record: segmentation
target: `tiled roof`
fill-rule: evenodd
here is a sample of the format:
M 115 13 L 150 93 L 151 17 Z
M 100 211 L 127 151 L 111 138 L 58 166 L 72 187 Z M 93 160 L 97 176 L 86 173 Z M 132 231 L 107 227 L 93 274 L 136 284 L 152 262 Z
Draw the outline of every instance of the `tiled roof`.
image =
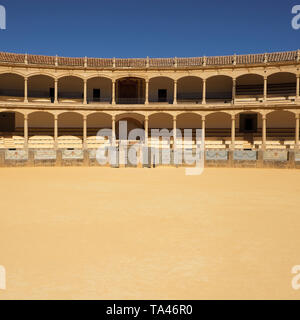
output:
M 300 61 L 300 51 L 291 51 L 287 52 L 281 52 L 262 54 L 236 55 L 207 57 L 183 58 L 158 58 L 124 59 L 90 58 L 78 58 L 60 57 L 37 55 L 18 54 L 12 53 L 0 52 L 0 63 L 27 64 L 33 64 L 55 66 L 85 67 L 94 68 L 148 68 L 161 68 L 184 67 L 218 66 L 249 64 L 276 63 L 281 62 Z

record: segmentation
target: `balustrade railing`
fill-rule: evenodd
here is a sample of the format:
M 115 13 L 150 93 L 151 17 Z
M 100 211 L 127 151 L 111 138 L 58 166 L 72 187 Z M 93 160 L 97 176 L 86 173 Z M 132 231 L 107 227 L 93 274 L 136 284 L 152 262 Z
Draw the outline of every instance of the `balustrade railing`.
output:
M 135 58 L 125 59 L 99 58 L 74 58 L 66 57 L 19 54 L 3 52 L 0 52 L 0 63 L 43 65 L 60 67 L 58 66 L 86 68 L 97 68 L 101 69 L 110 68 L 176 68 L 186 68 L 212 66 L 233 65 L 264 64 L 273 63 L 300 62 L 300 50 L 295 51 L 279 52 L 261 54 L 236 55 L 220 56 L 203 57 L 181 58 L 143 58 L 133 59 Z

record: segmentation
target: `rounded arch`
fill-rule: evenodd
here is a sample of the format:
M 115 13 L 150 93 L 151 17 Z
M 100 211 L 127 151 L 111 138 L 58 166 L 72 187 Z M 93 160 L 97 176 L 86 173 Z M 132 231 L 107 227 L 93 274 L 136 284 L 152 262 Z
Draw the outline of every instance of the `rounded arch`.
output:
M 143 121 L 141 121 L 128 115 L 128 116 L 123 117 L 116 121 L 116 135 L 117 139 L 120 139 L 120 123 L 122 122 L 126 122 L 127 132 L 127 139 L 129 139 L 130 132 L 135 129 L 144 129 L 144 126 Z
M 91 74 L 89 75 L 85 78 L 87 81 L 95 78 L 102 78 L 107 79 L 111 81 L 113 80 L 113 78 L 106 74 L 102 74 L 94 73 L 96 74 Z
M 225 75 L 214 75 L 206 79 L 206 98 L 207 102 L 221 102 L 226 103 L 231 102 L 232 98 L 232 91 L 233 81 L 232 77 Z
M 59 77 L 58 86 L 58 95 L 59 99 L 63 102 L 69 102 L 68 99 L 79 102 L 82 102 L 83 96 L 83 79 L 77 76 L 71 75 L 67 76 Z
M 97 76 L 95 77 L 90 77 L 87 81 L 87 97 L 88 103 L 97 103 L 102 102 L 111 103 L 112 99 L 112 81 L 110 78 Z
M 145 79 L 141 77 L 121 77 L 117 79 L 116 80 L 116 95 L 115 93 L 116 98 L 116 102 L 119 104 L 144 104 L 145 102 L 145 90 L 146 88 Z
M 294 129 L 295 127 L 295 113 L 287 110 L 274 110 L 267 114 L 267 127 L 272 128 L 276 128 L 280 129 L 285 128 L 289 128 Z
M 112 128 L 112 117 L 110 114 L 103 112 L 97 112 L 99 111 L 91 113 L 87 116 L 87 130 L 88 136 L 96 136 L 98 131 L 102 129 L 108 129 Z
M 243 74 L 236 78 L 236 98 L 239 99 L 257 99 L 263 97 L 264 93 L 264 77 L 261 75 L 253 73 L 249 73 L 247 74 Z
M 54 78 L 47 75 L 32 75 L 28 80 L 28 96 L 29 100 L 35 102 L 33 101 L 43 102 L 50 101 L 54 102 Z
M 202 128 L 202 116 L 196 113 L 192 112 L 185 112 L 177 115 L 177 128 L 180 129 L 197 129 Z
M 1 110 L 0 113 L 0 117 L 1 127 L 0 131 L 2 136 L 8 136 L 10 137 L 15 136 L 22 137 L 23 140 L 24 134 L 24 113 L 20 111 L 18 111 L 11 109 L 7 109 L 9 110 Z
M 47 111 L 33 111 L 28 114 L 28 124 L 29 136 L 53 136 L 54 124 L 54 115 L 51 113 Z
M 164 128 L 169 129 L 173 129 L 173 115 L 169 113 L 165 112 L 154 112 L 156 113 L 151 113 L 149 116 L 149 128 L 158 129 L 162 129 Z
M 229 112 L 221 111 L 217 111 L 219 112 L 214 112 L 207 114 L 205 118 L 206 120 L 206 128 L 209 129 L 215 129 L 220 131 L 226 129 L 226 130 L 231 129 L 231 114 L 227 113 Z
M 1 74 L 0 75 L 0 95 L 1 99 L 8 100 L 12 100 L 20 101 L 25 98 L 24 97 L 24 76 L 17 73 L 6 72 Z
M 0 71 L 0 78 L 1 76 L 1 75 L 8 74 L 16 75 L 21 77 L 24 78 L 27 76 L 21 72 L 15 71 L 15 70 L 13 71 Z
M 203 85 L 203 81 L 200 77 L 194 76 L 185 76 L 178 79 L 177 84 L 177 98 L 178 102 L 190 102 L 199 103 L 202 101 Z
M 124 75 L 115 77 L 114 79 L 116 82 L 120 80 L 131 79 L 137 79 L 141 80 L 146 81 L 146 78 L 139 75 L 135 75 L 131 74 L 129 75 Z
M 267 81 L 268 87 L 267 85 L 267 90 L 268 98 L 277 97 L 283 97 L 287 98 L 290 96 L 295 96 L 296 94 L 296 74 L 289 72 L 275 72 L 268 76 Z
M 74 73 L 64 73 L 57 76 L 58 81 L 59 80 L 63 78 L 65 78 L 72 77 L 77 78 L 83 81 L 84 81 L 84 77 L 80 74 Z
M 252 72 L 250 73 L 244 73 L 237 76 L 236 79 L 237 81 L 243 79 L 247 79 L 247 77 L 252 78 L 250 79 L 255 79 L 255 78 L 263 80 L 264 79 L 264 75 L 258 73 Z
M 33 73 L 29 73 L 28 76 L 27 74 L 28 80 L 33 77 L 40 76 L 46 76 L 52 78 L 54 81 L 56 78 L 56 76 L 55 75 L 48 72 L 31 72 Z
M 269 77 L 274 75 L 277 74 L 281 74 L 281 73 L 294 75 L 295 77 L 297 74 L 297 72 L 289 71 L 283 71 L 276 69 L 278 70 L 268 71 L 267 75 L 268 79 Z
M 174 82 L 175 80 L 175 78 L 170 77 L 172 76 L 162 75 L 153 75 L 148 78 L 149 81 L 153 80 L 157 78 L 164 78 L 170 80 Z
M 59 114 L 58 117 L 58 128 L 59 136 L 69 136 L 67 135 L 74 136 L 82 136 L 83 121 L 83 117 L 80 113 L 73 111 L 67 111 L 69 112 L 64 112 Z
M 173 103 L 174 95 L 174 81 L 172 78 L 164 76 L 154 76 L 156 77 L 151 77 L 149 80 L 149 102 L 171 103 Z
M 123 113 L 118 113 L 116 116 L 116 121 L 118 121 L 125 118 L 132 118 L 142 123 L 143 123 L 144 119 L 145 119 L 145 115 L 141 113 L 137 112 L 121 112 Z

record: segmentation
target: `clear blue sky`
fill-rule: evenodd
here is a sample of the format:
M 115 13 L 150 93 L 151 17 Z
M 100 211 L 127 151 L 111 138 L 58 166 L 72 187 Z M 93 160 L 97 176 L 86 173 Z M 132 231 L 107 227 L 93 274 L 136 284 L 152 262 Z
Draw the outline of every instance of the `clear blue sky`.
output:
M 0 0 L 0 4 L 5 6 L 7 11 L 7 31 L 0 30 L 0 51 L 38 54 L 70 56 L 109 57 L 176 57 L 211 55 L 219 55 L 268 52 L 273 51 L 292 50 L 300 48 L 300 30 L 296 31 L 292 29 L 291 24 L 292 15 L 291 10 L 293 5 L 300 4 L 300 0 L 293 1 L 287 0 L 173 0 L 59 0 Z

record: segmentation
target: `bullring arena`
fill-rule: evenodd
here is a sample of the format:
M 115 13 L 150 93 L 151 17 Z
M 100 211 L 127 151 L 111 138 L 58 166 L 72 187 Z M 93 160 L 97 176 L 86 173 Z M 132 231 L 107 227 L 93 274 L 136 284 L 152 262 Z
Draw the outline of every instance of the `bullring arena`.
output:
M 162 128 L 182 130 L 187 129 L 202 129 L 205 138 L 206 160 L 216 165 L 225 162 L 229 165 L 241 161 L 262 165 L 270 162 L 294 167 L 300 159 L 298 151 L 299 145 L 299 75 L 300 51 L 266 54 L 238 55 L 218 57 L 183 58 L 161 59 L 117 59 L 71 58 L 5 53 L 0 53 L 0 103 L 1 119 L 0 125 L 1 135 L 0 148 L 7 151 L 2 153 L 2 165 L 9 164 L 11 160 L 29 160 L 47 159 L 47 150 L 52 149 L 58 150 L 55 155 L 51 154 L 49 159 L 57 158 L 81 160 L 86 163 L 95 155 L 92 151 L 109 141 L 97 141 L 96 136 L 99 129 L 109 128 L 113 131 L 118 145 L 118 124 L 120 120 L 127 120 L 129 130 L 136 128 L 145 128 L 145 146 L 161 148 L 163 143 L 149 136 L 149 130 Z M 174 138 L 173 147 L 185 148 L 182 141 Z M 195 147 L 195 140 L 189 148 Z M 31 157 L 28 150 L 33 151 Z
M 299 85 L 300 51 L 274 53 L 190 58 L 103 59 L 99 58 L 70 58 L 0 52 L 0 160 L 2 208 L 0 230 L 0 264 L 6 268 L 6 291 L 0 290 L 0 299 L 285 299 L 299 299 L 299 292 L 292 288 L 292 267 L 300 264 L 299 246 L 300 164 L 299 135 L 300 94 Z M 131 165 L 117 168 L 101 167 L 95 160 L 95 151 L 100 147 L 120 144 L 118 129 L 121 120 L 127 120 L 128 130 L 139 128 L 145 130 L 144 147 L 164 150 L 164 141 L 151 136 L 151 129 L 192 129 L 193 139 L 186 144 L 177 134 L 171 140 L 171 151 L 187 149 L 194 151 L 196 147 L 196 129 L 200 129 L 205 139 L 205 169 L 202 175 L 186 177 L 184 166 L 150 164 L 149 168 L 135 168 Z M 112 129 L 113 139 L 98 140 L 96 136 L 99 129 Z

